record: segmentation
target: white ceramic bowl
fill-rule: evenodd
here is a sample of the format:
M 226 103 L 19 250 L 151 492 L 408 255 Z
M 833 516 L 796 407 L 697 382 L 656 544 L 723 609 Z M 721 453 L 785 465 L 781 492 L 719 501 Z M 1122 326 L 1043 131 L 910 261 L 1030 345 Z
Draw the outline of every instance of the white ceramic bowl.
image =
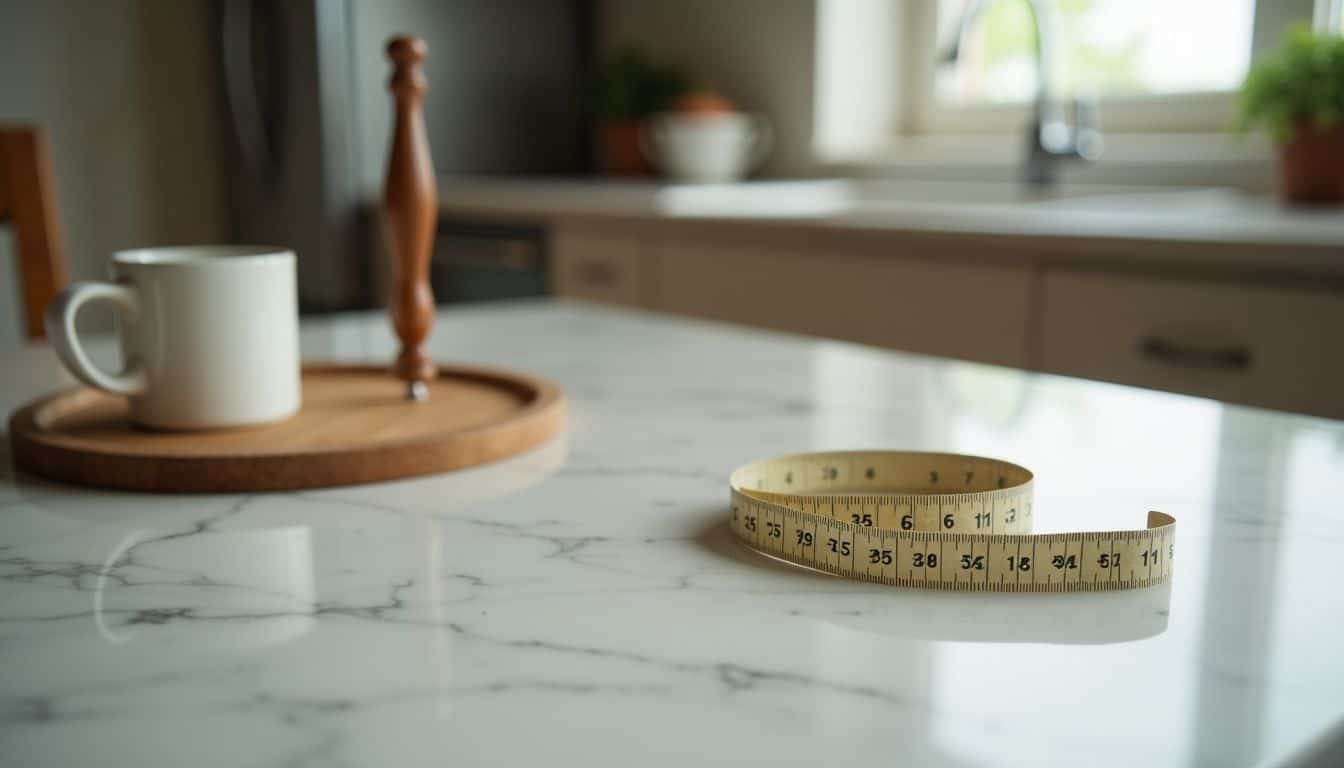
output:
M 695 183 L 719 183 L 741 179 L 759 166 L 767 156 L 773 144 L 773 137 L 768 122 L 761 116 L 739 113 L 681 115 L 668 113 L 656 115 L 650 120 L 641 137 L 643 150 L 653 164 L 672 180 Z

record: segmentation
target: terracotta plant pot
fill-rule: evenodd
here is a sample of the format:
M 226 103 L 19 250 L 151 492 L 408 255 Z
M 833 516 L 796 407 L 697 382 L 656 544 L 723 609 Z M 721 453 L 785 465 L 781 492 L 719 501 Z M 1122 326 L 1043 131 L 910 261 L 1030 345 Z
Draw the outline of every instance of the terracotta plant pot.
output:
M 653 174 L 653 168 L 640 147 L 640 136 L 645 121 L 638 119 L 621 119 L 602 122 L 600 133 L 600 146 L 601 166 L 604 173 L 614 176 L 648 176 Z
M 1311 122 L 1302 122 L 1298 127 L 1293 137 L 1279 146 L 1280 193 L 1286 202 L 1299 204 L 1338 205 L 1344 202 L 1344 122 L 1322 130 Z

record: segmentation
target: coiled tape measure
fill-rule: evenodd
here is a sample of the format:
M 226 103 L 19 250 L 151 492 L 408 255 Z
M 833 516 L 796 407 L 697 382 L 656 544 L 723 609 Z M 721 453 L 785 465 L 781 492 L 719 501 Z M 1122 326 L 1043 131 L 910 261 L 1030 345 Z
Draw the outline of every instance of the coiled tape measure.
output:
M 1021 466 L 994 459 L 943 453 L 871 451 L 796 454 L 753 462 L 735 471 L 731 478 L 731 530 L 748 546 L 768 556 L 842 577 L 897 586 L 962 591 L 1025 592 L 1065 592 L 1131 589 L 1161 584 L 1170 578 L 1174 551 L 1175 519 L 1161 512 L 1149 512 L 1145 530 L 1032 534 L 1032 473 Z

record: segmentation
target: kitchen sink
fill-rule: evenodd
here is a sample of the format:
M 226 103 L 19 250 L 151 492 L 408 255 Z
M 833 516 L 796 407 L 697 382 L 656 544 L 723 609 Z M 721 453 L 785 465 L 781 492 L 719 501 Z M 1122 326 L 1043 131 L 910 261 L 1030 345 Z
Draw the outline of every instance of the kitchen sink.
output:
M 657 187 L 654 196 L 655 209 L 661 216 L 771 221 L 793 220 L 853 228 L 1015 235 L 1127 238 L 1241 242 L 1280 242 L 1288 231 L 1295 242 L 1336 246 L 1344 241 L 1344 218 L 1337 208 L 1287 208 L 1270 197 L 1228 188 L 1061 184 L 1047 189 L 1003 182 L 825 179 L 800 181 L 771 181 L 716 185 L 676 185 Z
M 759 182 L 715 185 L 673 185 L 658 190 L 657 207 L 667 216 L 751 218 L 830 217 L 863 218 L 912 213 L 951 213 L 973 208 L 983 213 L 987 209 L 1015 210 L 1043 208 L 1074 212 L 1167 215 L 1236 211 L 1244 195 L 1233 190 L 1217 188 L 1184 188 L 1102 185 L 1063 185 L 1047 188 L 1035 188 L 1016 183 L 829 179 L 810 181 Z

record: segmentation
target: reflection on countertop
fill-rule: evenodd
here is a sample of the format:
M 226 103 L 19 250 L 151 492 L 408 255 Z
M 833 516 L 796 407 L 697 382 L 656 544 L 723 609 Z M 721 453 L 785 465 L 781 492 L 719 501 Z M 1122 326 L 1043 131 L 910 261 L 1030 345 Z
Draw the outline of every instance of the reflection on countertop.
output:
M 642 314 L 541 302 L 442 311 L 431 345 L 437 358 L 525 368 L 561 382 L 573 406 L 567 435 L 535 452 L 461 473 L 372 486 L 288 494 L 154 497 L 57 486 L 0 467 L 0 742 L 15 765 L 342 764 L 692 764 L 745 761 L 1157 766 L 1271 764 L 1306 754 L 1326 762 L 1343 746 L 1344 623 L 1334 610 L 1338 543 L 1344 539 L 1344 424 L 1159 393 Z M 1104 595 L 947 595 L 848 582 L 782 566 L 738 548 L 724 528 L 728 473 L 747 460 L 788 451 L 871 447 L 958 451 L 1012 459 L 1037 473 L 1036 518 L 1039 531 L 1129 527 L 1146 509 L 1167 509 L 1179 518 L 1177 571 L 1169 588 Z M 302 331 L 307 356 L 343 360 L 386 360 L 394 345 L 380 313 L 313 320 Z M 22 352 L 0 362 L 10 406 L 60 381 L 54 361 Z

